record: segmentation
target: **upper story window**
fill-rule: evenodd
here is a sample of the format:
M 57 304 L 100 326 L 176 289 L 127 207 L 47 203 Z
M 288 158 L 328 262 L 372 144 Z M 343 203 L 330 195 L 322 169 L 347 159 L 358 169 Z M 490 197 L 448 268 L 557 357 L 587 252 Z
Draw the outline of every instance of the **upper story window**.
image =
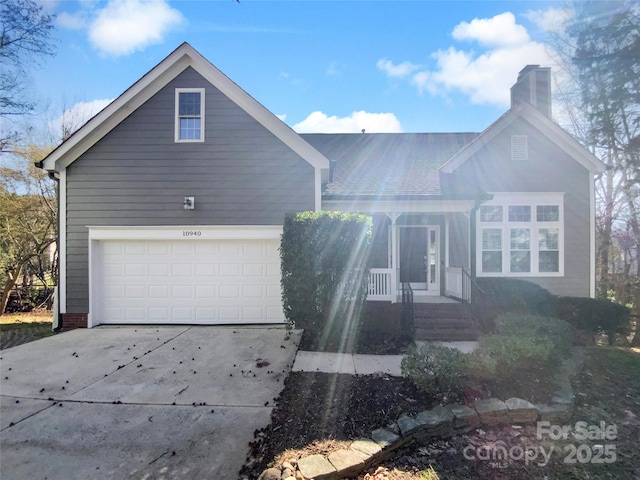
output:
M 204 141 L 204 104 L 205 88 L 177 88 L 175 92 L 175 142 L 200 142 Z

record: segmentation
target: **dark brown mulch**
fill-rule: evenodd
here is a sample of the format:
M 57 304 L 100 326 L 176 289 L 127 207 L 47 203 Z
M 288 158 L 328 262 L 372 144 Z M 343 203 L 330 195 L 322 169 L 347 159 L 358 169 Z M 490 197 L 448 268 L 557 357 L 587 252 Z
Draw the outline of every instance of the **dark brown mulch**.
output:
M 437 400 L 420 391 L 405 379 L 387 376 L 360 376 L 337 374 L 292 372 L 287 379 L 284 391 L 279 398 L 272 414 L 272 423 L 257 435 L 257 440 L 251 444 L 252 467 L 244 467 L 241 473 L 256 478 L 273 459 L 287 450 L 304 448 L 316 441 L 337 440 L 348 440 L 360 437 L 369 437 L 372 430 L 386 425 L 395 420 L 403 413 L 418 413 L 437 405 Z
M 256 434 L 255 441 L 251 443 L 247 463 L 239 473 L 255 478 L 280 456 L 288 457 L 302 454 L 291 450 L 300 450 L 306 455 L 333 450 L 327 441 L 351 440 L 362 437 L 368 438 L 373 430 L 386 426 L 398 419 L 403 414 L 416 414 L 442 403 L 442 399 L 427 394 L 419 390 L 407 379 L 382 375 L 366 376 L 301 372 L 291 372 L 285 384 L 285 388 L 277 400 L 270 425 Z M 515 382 L 509 385 L 470 385 L 459 399 L 450 398 L 447 403 L 454 401 L 470 404 L 477 399 L 492 396 L 505 399 L 515 396 L 545 402 L 553 392 L 541 389 L 540 385 Z M 474 467 L 463 457 L 461 463 L 459 452 L 451 458 L 462 471 L 472 468 L 481 469 L 486 467 L 483 463 Z M 406 462 L 416 462 L 417 467 L 422 461 L 417 457 Z

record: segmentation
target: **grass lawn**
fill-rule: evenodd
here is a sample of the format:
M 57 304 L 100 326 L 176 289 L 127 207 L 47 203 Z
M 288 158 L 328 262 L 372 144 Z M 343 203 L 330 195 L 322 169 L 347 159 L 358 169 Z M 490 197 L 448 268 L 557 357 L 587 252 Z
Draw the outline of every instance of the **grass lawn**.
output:
M 52 315 L 51 311 L 41 310 L 30 312 L 8 313 L 0 316 L 0 349 L 4 349 L 9 348 L 43 338 L 52 335 Z
M 583 368 L 572 382 L 576 398 L 572 419 L 548 427 L 567 431 L 566 439 L 554 437 L 534 424 L 517 428 L 507 425 L 477 430 L 451 438 L 435 441 L 427 446 L 413 445 L 401 450 L 387 462 L 360 476 L 357 480 L 435 480 L 456 479 L 543 480 L 640 479 L 640 456 L 637 451 L 640 440 L 640 349 L 607 347 L 585 347 Z M 372 429 L 370 423 L 377 423 L 375 429 L 397 418 L 399 404 L 404 411 L 426 409 L 421 405 L 428 400 L 399 380 L 376 376 L 359 376 L 353 379 L 314 373 L 297 373 L 288 380 L 287 386 L 276 404 L 271 425 L 257 435 L 262 439 L 253 444 L 253 456 L 260 459 L 254 467 L 245 471 L 251 479 L 276 458 L 294 459 L 313 453 L 328 453 L 334 442 L 352 438 Z M 501 461 L 465 457 L 465 447 L 490 447 L 500 444 L 521 448 L 544 448 L 550 459 L 542 465 L 542 455 L 534 461 L 525 462 L 524 458 L 511 458 Z M 608 429 L 609 439 L 595 438 L 579 439 L 582 431 L 597 437 L 602 426 Z M 500 392 L 492 392 L 500 399 Z

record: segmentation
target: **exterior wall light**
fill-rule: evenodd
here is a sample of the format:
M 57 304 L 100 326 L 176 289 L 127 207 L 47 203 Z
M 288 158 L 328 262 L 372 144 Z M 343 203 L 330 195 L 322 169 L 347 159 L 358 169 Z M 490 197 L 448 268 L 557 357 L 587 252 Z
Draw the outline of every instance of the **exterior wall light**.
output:
M 195 207 L 195 202 L 194 197 L 184 197 L 184 202 L 183 206 L 185 210 L 193 210 Z

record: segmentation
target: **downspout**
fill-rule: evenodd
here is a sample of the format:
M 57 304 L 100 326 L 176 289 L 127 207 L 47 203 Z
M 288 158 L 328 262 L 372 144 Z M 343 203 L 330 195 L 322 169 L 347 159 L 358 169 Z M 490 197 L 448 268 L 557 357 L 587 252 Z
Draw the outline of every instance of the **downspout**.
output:
M 58 284 L 54 289 L 53 317 L 52 328 L 52 332 L 58 332 L 62 330 L 63 326 L 63 320 L 60 313 L 60 291 L 59 287 L 60 279 L 60 273 L 59 269 L 61 252 L 60 251 L 60 234 L 61 220 L 58 214 L 57 222 L 56 237 L 56 245 L 58 252 L 58 266 L 57 264 L 58 272 Z M 59 214 L 60 196 L 60 183 L 59 179 L 54 172 L 48 172 L 48 176 L 55 182 L 57 186 L 56 190 L 57 208 Z M 43 169 L 44 167 L 43 161 L 34 163 L 37 168 Z

